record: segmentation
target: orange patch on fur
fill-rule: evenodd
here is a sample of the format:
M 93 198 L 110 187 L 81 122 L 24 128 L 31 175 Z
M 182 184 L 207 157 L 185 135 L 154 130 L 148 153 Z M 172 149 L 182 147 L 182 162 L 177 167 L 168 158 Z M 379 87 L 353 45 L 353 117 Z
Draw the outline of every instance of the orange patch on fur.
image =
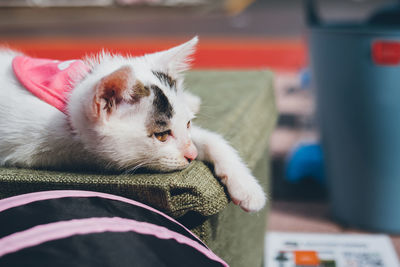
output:
M 99 117 L 101 113 L 101 109 L 107 110 L 107 113 L 111 113 L 112 109 L 119 103 L 123 100 L 123 92 L 129 88 L 128 86 L 132 79 L 132 72 L 129 66 L 124 66 L 105 77 L 101 80 L 97 88 L 97 91 L 94 100 L 97 117 Z M 105 104 L 101 104 L 102 100 L 104 100 Z
M 132 78 L 132 70 L 127 66 L 121 68 L 102 79 L 99 87 L 101 91 L 99 96 L 106 101 L 106 105 L 104 108 L 107 112 L 111 112 L 111 108 L 123 100 L 122 93 L 128 88 L 129 82 Z
M 145 87 L 140 81 L 136 81 L 135 85 L 133 87 L 133 91 L 131 94 L 131 98 L 129 102 L 132 103 L 136 103 L 140 98 L 145 97 L 150 95 L 150 91 L 149 88 Z
M 101 79 L 97 86 L 96 91 L 93 101 L 94 116 L 96 120 L 101 116 L 102 110 L 106 110 L 107 114 L 110 114 L 116 107 L 120 102 L 125 101 L 130 104 L 134 104 L 138 102 L 140 98 L 145 97 L 150 95 L 150 90 L 146 87 L 139 81 L 134 79 L 132 69 L 128 66 L 124 66 L 110 74 Z

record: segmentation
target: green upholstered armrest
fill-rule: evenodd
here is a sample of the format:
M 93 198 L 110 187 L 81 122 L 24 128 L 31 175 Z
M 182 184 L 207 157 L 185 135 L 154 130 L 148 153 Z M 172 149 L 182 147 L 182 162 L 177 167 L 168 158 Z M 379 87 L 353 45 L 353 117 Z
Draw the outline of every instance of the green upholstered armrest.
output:
M 18 194 L 37 191 L 64 189 L 86 190 L 97 191 L 120 195 L 129 198 L 134 199 L 147 204 L 167 213 L 176 218 L 183 216 L 188 211 L 194 211 L 204 216 L 208 216 L 216 213 L 223 209 L 227 204 L 228 200 L 223 188 L 213 176 L 209 168 L 201 162 L 195 162 L 183 171 L 163 174 L 109 174 L 87 173 L 79 173 L 48 171 L 11 168 L 0 168 L 0 180 L 1 178 L 0 190 L 2 198 Z

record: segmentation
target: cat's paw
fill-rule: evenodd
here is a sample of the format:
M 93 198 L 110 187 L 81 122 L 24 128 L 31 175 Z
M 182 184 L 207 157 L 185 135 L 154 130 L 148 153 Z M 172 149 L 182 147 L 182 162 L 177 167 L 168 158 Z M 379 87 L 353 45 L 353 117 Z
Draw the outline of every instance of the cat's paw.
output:
M 255 212 L 260 210 L 264 207 L 267 200 L 266 196 L 262 188 L 254 177 L 246 171 L 234 170 L 236 169 L 232 167 L 230 171 L 223 171 L 217 168 L 215 171 L 217 175 L 226 186 L 233 203 L 239 206 L 244 210 L 248 212 Z
M 266 197 L 264 191 L 258 183 L 254 181 L 248 181 L 247 185 L 242 184 L 238 186 L 236 182 L 227 182 L 228 191 L 233 202 L 235 204 L 239 206 L 244 210 L 248 212 L 255 212 L 261 210 L 265 205 L 266 201 Z M 243 178 L 245 177 L 240 177 Z

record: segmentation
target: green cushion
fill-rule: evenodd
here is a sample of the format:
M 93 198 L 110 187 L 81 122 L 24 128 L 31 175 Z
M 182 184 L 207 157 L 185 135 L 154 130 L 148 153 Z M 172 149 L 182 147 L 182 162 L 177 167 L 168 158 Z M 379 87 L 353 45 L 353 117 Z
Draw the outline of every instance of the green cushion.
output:
M 0 168 L 0 198 L 35 191 L 59 189 L 77 189 L 99 191 L 120 195 L 146 203 L 178 219 L 191 229 L 232 266 L 259 266 L 261 262 L 263 233 L 265 229 L 265 209 L 260 213 L 251 215 L 246 214 L 237 207 L 229 203 L 229 199 L 225 193 L 224 188 L 214 176 L 210 168 L 200 161 L 193 161 L 186 170 L 170 173 L 147 173 L 125 174 L 93 173 L 77 173 L 11 168 Z M 202 106 L 195 123 L 203 127 L 222 134 L 237 150 L 256 176 L 266 188 L 268 183 L 267 158 L 268 140 L 275 123 L 276 117 L 271 73 L 266 71 L 193 71 L 186 74 L 186 88 L 202 98 Z

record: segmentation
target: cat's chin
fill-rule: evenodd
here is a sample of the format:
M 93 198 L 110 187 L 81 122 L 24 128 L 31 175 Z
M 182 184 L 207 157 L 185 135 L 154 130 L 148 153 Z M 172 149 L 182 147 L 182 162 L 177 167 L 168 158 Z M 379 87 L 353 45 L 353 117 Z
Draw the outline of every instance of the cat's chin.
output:
M 146 170 L 153 172 L 162 172 L 164 173 L 169 172 L 173 172 L 182 170 L 187 168 L 190 164 L 188 162 L 188 164 L 176 166 L 161 165 L 157 164 L 146 166 Z
M 159 160 L 159 162 L 154 162 L 141 165 L 136 164 L 122 164 L 118 162 L 102 162 L 104 163 L 99 165 L 103 166 L 106 170 L 117 172 L 128 173 L 143 173 L 147 172 L 156 173 L 166 173 L 178 171 L 185 169 L 191 164 L 188 161 L 184 162 L 185 161 L 171 160 Z

